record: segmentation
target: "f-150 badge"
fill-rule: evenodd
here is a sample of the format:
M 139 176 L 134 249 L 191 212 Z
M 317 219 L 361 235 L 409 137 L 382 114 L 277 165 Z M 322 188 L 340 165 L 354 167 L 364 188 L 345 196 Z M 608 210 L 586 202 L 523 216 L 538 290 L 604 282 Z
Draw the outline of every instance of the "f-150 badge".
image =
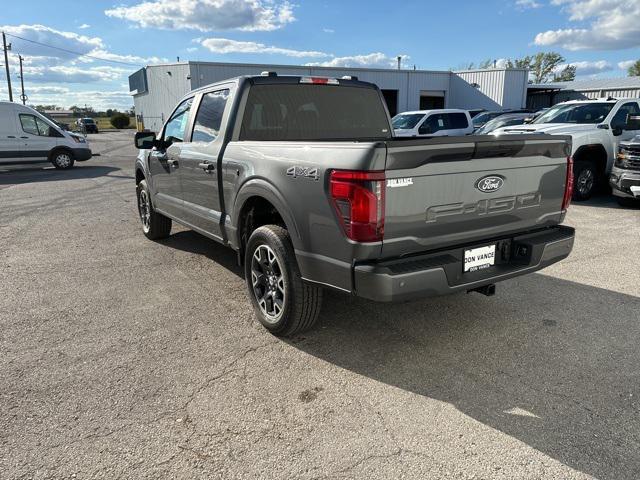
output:
M 286 175 L 294 178 L 301 177 L 312 179 L 317 181 L 319 179 L 318 174 L 318 168 L 313 167 L 292 166 L 287 168 Z

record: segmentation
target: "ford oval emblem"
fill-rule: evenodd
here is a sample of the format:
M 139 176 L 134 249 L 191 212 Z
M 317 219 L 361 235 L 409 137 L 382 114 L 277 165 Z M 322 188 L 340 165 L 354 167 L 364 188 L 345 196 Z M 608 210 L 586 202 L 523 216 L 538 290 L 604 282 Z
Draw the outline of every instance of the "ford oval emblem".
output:
M 493 175 L 489 176 L 486 176 L 480 179 L 476 183 L 476 188 L 482 192 L 486 193 L 490 193 L 498 191 L 504 184 L 504 178 L 500 176 Z

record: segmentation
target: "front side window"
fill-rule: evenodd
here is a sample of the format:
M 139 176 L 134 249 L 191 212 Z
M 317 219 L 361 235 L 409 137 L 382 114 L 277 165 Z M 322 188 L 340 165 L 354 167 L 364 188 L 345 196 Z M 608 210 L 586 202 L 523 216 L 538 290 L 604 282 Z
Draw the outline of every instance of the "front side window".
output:
M 181 103 L 174 112 L 168 121 L 165 127 L 164 138 L 165 141 L 170 143 L 177 142 L 182 142 L 184 139 L 185 131 L 189 116 L 190 109 L 194 98 L 189 98 Z
M 432 134 L 438 131 L 446 129 L 445 114 L 433 114 L 428 117 L 419 128 L 419 134 Z
M 218 137 L 224 111 L 229 95 L 229 89 L 217 91 L 205 94 L 202 98 L 195 120 L 192 138 L 192 142 L 212 142 Z
M 636 102 L 630 102 L 622 105 L 613 118 L 611 122 L 611 129 L 622 129 L 626 126 L 627 120 L 627 115 L 636 115 L 640 114 L 640 109 Z
M 20 120 L 23 131 L 30 134 L 40 136 L 51 136 L 51 126 L 41 119 L 33 115 L 25 114 L 19 114 Z

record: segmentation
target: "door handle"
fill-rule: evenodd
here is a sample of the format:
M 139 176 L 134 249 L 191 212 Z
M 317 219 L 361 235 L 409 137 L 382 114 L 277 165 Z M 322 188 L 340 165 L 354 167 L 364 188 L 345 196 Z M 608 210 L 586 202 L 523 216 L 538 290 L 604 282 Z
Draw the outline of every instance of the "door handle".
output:
M 10 136 L 7 136 L 7 138 L 13 139 L 17 138 L 16 137 L 12 135 L 8 135 Z
M 199 168 L 201 168 L 207 173 L 212 171 L 215 170 L 215 164 L 206 162 L 204 162 L 198 164 Z
M 175 167 L 179 166 L 178 165 L 178 160 L 174 159 L 168 159 L 167 162 L 170 166 Z
M 28 139 L 31 137 L 26 136 L 22 136 L 19 138 L 24 139 Z

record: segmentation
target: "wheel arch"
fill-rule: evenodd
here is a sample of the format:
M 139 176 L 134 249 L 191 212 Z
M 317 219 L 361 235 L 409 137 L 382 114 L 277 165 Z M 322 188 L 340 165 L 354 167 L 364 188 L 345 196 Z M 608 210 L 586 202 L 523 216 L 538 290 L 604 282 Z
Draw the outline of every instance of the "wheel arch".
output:
M 595 163 L 599 173 L 603 176 L 606 171 L 608 160 L 608 155 L 605 147 L 601 144 L 589 144 L 580 146 L 573 155 L 574 162 L 576 163 L 586 161 L 592 161 Z
M 234 205 L 234 213 L 232 217 L 232 223 L 235 229 L 235 238 L 230 239 L 236 244 L 232 245 L 242 252 L 250 234 L 248 227 L 253 231 L 258 227 L 270 223 L 281 224 L 289 233 L 294 249 L 302 248 L 302 240 L 298 226 L 292 213 L 282 195 L 275 186 L 262 179 L 255 179 L 244 184 L 237 195 Z M 260 214 L 260 218 L 249 219 L 249 224 L 247 217 L 258 207 Z M 272 209 L 271 214 L 264 214 Z M 264 220 L 274 220 L 268 222 Z

